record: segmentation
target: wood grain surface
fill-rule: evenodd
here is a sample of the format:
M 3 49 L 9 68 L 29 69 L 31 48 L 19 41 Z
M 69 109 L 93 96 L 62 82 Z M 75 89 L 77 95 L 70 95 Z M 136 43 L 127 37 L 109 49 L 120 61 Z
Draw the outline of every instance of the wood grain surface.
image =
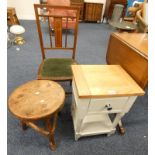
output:
M 144 92 L 138 85 L 127 73 L 121 66 L 117 65 L 72 65 L 72 69 L 76 85 L 78 92 L 79 97 L 83 98 L 110 97 L 127 96 L 131 96 L 144 95 Z
M 100 16 L 102 16 L 102 12 L 103 4 L 101 3 L 84 3 L 84 20 L 87 21 L 100 21 L 102 17 Z
M 107 61 L 108 64 L 113 65 L 121 65 L 126 72 L 138 83 L 140 87 L 144 89 L 147 85 L 148 81 L 148 39 L 147 34 L 135 33 L 113 33 L 110 37 L 107 53 L 106 57 Z
M 112 34 L 114 35 L 120 40 L 125 41 L 123 42 L 134 48 L 136 52 L 137 52 L 142 55 L 147 59 L 148 59 L 148 34 L 146 33 L 116 33 Z
M 57 111 L 57 110 L 63 106 L 64 101 L 65 97 L 65 93 L 62 87 L 57 83 L 52 81 L 44 80 L 32 80 L 34 81 L 30 81 L 20 86 L 13 91 L 8 100 L 8 102 L 9 110 L 17 117 L 21 119 L 32 120 L 37 120 L 37 119 L 46 117 Z

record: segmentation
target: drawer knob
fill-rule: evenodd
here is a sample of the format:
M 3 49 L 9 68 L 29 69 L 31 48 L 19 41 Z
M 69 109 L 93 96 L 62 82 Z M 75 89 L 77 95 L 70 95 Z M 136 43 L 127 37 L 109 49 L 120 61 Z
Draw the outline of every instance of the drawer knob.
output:
M 110 104 L 105 106 L 106 107 L 108 111 L 112 110 L 112 106 Z

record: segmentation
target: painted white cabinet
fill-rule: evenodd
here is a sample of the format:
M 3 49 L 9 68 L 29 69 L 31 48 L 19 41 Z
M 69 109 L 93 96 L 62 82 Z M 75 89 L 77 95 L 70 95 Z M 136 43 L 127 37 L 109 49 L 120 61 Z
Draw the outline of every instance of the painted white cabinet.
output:
M 72 83 L 72 90 L 73 94 L 72 99 L 71 112 L 73 120 L 75 135 L 75 140 L 83 136 L 87 136 L 101 134 L 105 134 L 110 135 L 114 133 L 119 122 L 121 122 L 121 118 L 129 111 L 132 106 L 138 95 L 144 94 L 143 90 L 127 75 L 127 77 L 125 71 L 117 65 L 98 65 L 100 66 L 95 65 L 95 67 L 92 65 L 73 65 L 72 68 L 74 77 Z M 123 80 L 121 83 L 120 78 L 128 78 Z M 94 68 L 97 72 L 92 72 Z M 111 84 L 112 82 L 116 82 L 116 84 Z M 119 71 L 123 74 L 121 76 Z M 108 76 L 110 73 L 112 77 Z M 103 74 L 100 77 L 99 74 Z M 113 113 L 113 118 L 111 117 Z
M 78 98 L 77 90 L 74 79 L 73 81 L 72 86 L 73 91 L 72 104 L 71 109 L 74 127 L 75 133 L 75 140 L 83 136 L 93 135 L 102 134 L 106 134 L 110 135 L 114 133 L 116 129 L 116 127 L 119 122 L 124 115 L 124 114 L 128 112 L 136 99 L 136 96 L 128 97 L 120 97 L 96 99 L 82 99 Z M 113 121 L 110 119 L 109 114 L 113 114 L 111 113 L 118 113 Z

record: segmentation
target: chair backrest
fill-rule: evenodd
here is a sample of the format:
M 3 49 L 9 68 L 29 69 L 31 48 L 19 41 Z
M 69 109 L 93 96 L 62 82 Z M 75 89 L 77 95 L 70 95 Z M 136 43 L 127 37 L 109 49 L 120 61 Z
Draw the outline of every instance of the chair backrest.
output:
M 56 50 L 71 51 L 72 53 L 72 58 L 75 59 L 75 55 L 77 39 L 78 26 L 79 16 L 79 7 L 67 6 L 57 6 L 38 4 L 34 4 L 35 13 L 38 32 L 40 43 L 41 50 L 42 54 L 42 58 L 45 59 L 45 51 L 50 50 Z M 74 27 L 72 31 L 74 32 L 70 33 L 69 32 L 68 28 L 67 30 L 68 22 L 70 20 L 74 21 Z M 40 11 L 41 9 L 45 9 L 49 11 L 47 14 L 41 14 Z M 48 22 L 41 23 L 40 18 L 40 17 L 47 18 L 47 20 Z M 64 23 L 65 21 L 66 28 L 64 34 L 63 31 L 62 23 Z M 49 39 L 50 45 L 47 45 L 46 43 L 48 37 Z M 50 22 L 51 18 L 53 22 L 53 23 L 51 28 Z M 70 14 L 67 12 L 74 12 L 74 14 Z M 45 26 L 42 26 L 46 24 L 46 28 Z M 72 34 L 72 38 L 71 36 Z

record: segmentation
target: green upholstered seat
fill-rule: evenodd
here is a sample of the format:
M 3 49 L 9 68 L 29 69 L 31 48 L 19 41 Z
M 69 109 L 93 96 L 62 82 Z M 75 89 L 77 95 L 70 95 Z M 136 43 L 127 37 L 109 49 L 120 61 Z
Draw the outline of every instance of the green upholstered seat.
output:
M 72 64 L 76 64 L 76 61 L 72 59 L 66 58 L 50 58 L 45 60 L 41 70 L 41 76 L 44 77 L 71 77 L 72 75 L 71 66 Z

